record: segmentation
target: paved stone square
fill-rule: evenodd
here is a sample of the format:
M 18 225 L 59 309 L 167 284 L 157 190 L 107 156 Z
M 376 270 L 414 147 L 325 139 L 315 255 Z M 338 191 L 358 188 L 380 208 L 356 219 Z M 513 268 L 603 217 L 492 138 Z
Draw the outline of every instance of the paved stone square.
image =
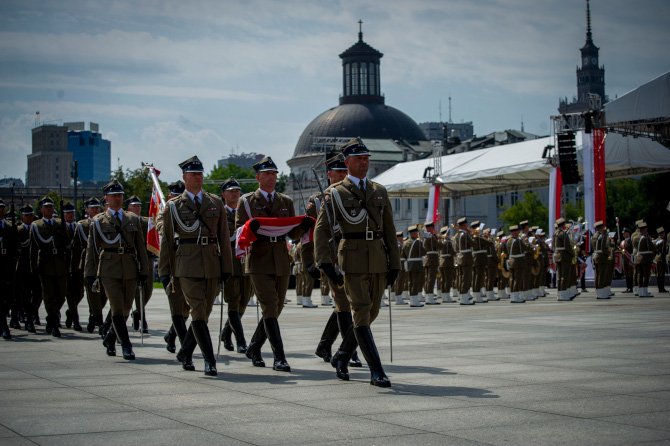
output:
M 462 445 L 670 444 L 670 299 L 666 294 L 645 300 L 622 294 L 616 287 L 617 295 L 610 301 L 597 301 L 593 292 L 581 294 L 574 302 L 556 302 L 555 293 L 531 303 L 492 302 L 468 307 L 450 303 L 418 309 L 393 305 L 393 363 L 390 362 L 389 308 L 384 308 L 372 329 L 393 387 L 384 390 L 368 385 L 368 369 L 351 369 L 351 382 L 338 382 L 331 367 L 312 354 L 331 308 L 302 309 L 296 306 L 294 291 L 280 320 L 287 358 L 293 370 L 290 374 L 252 367 L 247 357 L 223 350 L 218 363 L 219 377 L 204 377 L 199 353 L 193 358 L 198 372 L 185 372 L 164 347 L 163 334 L 169 326 L 169 310 L 164 292 L 157 289 L 147 309 L 151 332 L 140 346 L 139 333 L 132 334 L 137 361 L 107 357 L 98 336 L 64 329 L 61 340 L 45 335 L 43 325 L 36 335 L 13 329 L 14 340 L 0 342 L 0 445 L 82 445 L 251 444 Z M 248 340 L 255 326 L 256 308 L 250 308 L 243 319 Z M 214 336 L 218 330 L 219 313 L 216 307 L 210 322 Z M 270 366 L 271 350 L 266 343 L 263 355 Z

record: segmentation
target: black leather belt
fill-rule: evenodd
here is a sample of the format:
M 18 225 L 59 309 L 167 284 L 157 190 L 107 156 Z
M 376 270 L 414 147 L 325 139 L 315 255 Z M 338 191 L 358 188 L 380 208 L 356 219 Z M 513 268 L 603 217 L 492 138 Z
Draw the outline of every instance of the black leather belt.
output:
M 124 247 L 118 247 L 116 248 L 105 248 L 104 247 L 103 252 L 109 253 L 122 254 L 135 254 L 135 250 L 134 248 Z
M 257 238 L 256 242 L 276 242 L 283 241 L 287 240 L 285 235 L 274 237 L 267 236 L 259 234 L 257 234 Z
M 374 240 L 383 238 L 383 233 L 379 231 L 367 231 L 365 232 L 347 233 L 343 233 L 343 239 L 348 240 Z
M 180 238 L 179 240 L 179 244 L 197 244 L 199 245 L 206 246 L 210 244 L 216 244 L 218 240 L 214 237 L 210 237 L 202 236 L 198 238 Z

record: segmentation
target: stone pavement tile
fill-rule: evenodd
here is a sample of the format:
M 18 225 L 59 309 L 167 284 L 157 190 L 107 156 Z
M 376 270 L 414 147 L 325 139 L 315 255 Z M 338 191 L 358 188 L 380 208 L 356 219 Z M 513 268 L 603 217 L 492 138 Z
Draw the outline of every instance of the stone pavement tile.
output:
M 4 446 L 34 446 L 35 443 L 23 437 L 11 437 L 9 438 L 2 438 L 1 444 Z
M 551 367 L 567 367 L 573 369 L 582 369 L 618 373 L 613 369 L 617 367 L 633 365 L 640 363 L 637 359 L 631 358 L 620 358 L 609 356 L 602 356 L 602 354 L 598 356 L 575 358 L 566 358 L 566 357 L 559 359 L 535 362 L 536 365 L 539 365 Z
M 635 414 L 629 414 L 604 417 L 598 419 L 600 420 L 621 424 L 642 427 L 659 430 L 665 430 L 670 431 L 670 411 L 664 411 L 662 412 L 658 412 Z
M 552 401 L 541 401 L 510 403 L 509 406 L 531 410 L 578 417 L 592 418 L 619 415 L 665 411 L 670 410 L 670 401 L 665 400 L 626 395 L 608 395 L 604 396 L 594 396 L 586 398 L 576 398 L 568 400 Z
M 640 396 L 651 398 L 666 399 L 670 399 L 670 390 L 660 391 L 656 390 L 656 391 L 647 392 L 647 391 L 638 393 L 632 392 L 630 393 L 635 395 Z
M 622 375 L 598 371 L 586 370 L 575 370 L 567 368 L 547 367 L 542 371 L 534 371 L 526 372 L 522 371 L 516 372 L 507 376 L 510 380 L 518 381 L 528 383 L 554 383 L 571 382 L 585 380 L 603 380 L 626 377 Z
M 402 446 L 411 445 L 434 446 L 454 445 L 465 446 L 484 446 L 487 444 L 455 437 L 445 434 L 431 433 L 425 434 L 418 434 L 371 437 L 351 440 L 339 441 L 323 443 L 324 445 L 333 446 L 343 446 L 347 445 L 356 446 Z
M 175 427 L 175 421 L 146 412 L 131 410 L 119 412 L 85 413 L 79 414 L 75 417 L 66 411 L 56 414 L 41 416 L 38 423 L 34 416 L 23 416 L 9 417 L 2 423 L 23 436 L 36 436 L 113 431 L 166 428 Z
M 129 431 L 118 430 L 111 432 L 95 432 L 89 433 L 31 437 L 30 440 L 39 445 L 50 446 L 89 446 L 93 445 L 116 446 L 140 445 L 145 446 L 188 445 L 204 445 L 208 444 L 215 445 L 248 445 L 249 443 L 236 440 L 223 434 L 186 426 L 181 429 L 166 428 L 158 429 L 141 429 Z
M 128 385 L 165 383 L 174 382 L 174 377 L 168 376 L 136 370 L 134 373 L 128 374 L 89 376 L 72 376 L 52 379 L 59 384 L 81 388 L 104 386 L 124 386 Z
M 8 437 L 13 437 L 17 436 L 17 434 L 11 430 L 1 424 L 0 425 L 0 438 L 2 438 L 4 443 L 4 439 Z
M 661 391 L 670 391 L 670 379 L 666 376 L 639 376 L 635 377 L 629 376 L 620 376 L 612 378 L 596 379 L 582 379 L 581 374 L 576 372 L 574 380 L 560 383 L 560 385 L 568 387 L 580 388 L 617 394 L 634 394 L 648 392 L 657 392 L 662 395 Z
M 290 403 L 275 403 L 244 406 L 210 408 L 206 411 L 169 413 L 175 419 L 193 426 L 198 426 L 236 438 L 241 438 L 253 444 L 261 445 L 284 444 L 311 444 L 321 442 L 393 435 L 404 435 L 421 432 L 384 422 L 380 422 L 360 417 L 342 415 L 331 412 Z
M 188 410 L 195 407 L 205 410 L 207 406 L 228 406 L 262 404 L 270 404 L 276 401 L 272 399 L 246 393 L 227 390 L 212 390 L 206 393 L 183 394 L 176 397 L 173 395 L 154 395 L 150 396 L 138 395 L 128 395 L 124 394 L 113 398 L 114 401 L 139 409 L 151 411 L 169 409 L 176 411 L 184 410 Z
M 516 402 L 539 401 L 547 401 L 570 400 L 576 398 L 581 398 L 595 396 L 602 396 L 606 393 L 580 389 L 576 389 L 564 387 L 560 385 L 544 384 L 522 384 L 517 386 L 495 387 L 489 389 L 491 393 L 497 398 L 489 402 L 496 405 L 505 405 Z M 469 399 L 469 396 L 454 395 L 453 398 L 460 399 Z
M 670 372 L 670 367 L 667 363 L 649 364 L 650 363 L 643 364 L 639 363 L 625 366 L 618 366 L 612 367 L 608 370 L 613 373 L 633 375 L 657 376 L 668 375 Z
M 23 404 L 19 401 L 11 404 L 11 410 L 0 411 L 0 421 L 17 417 L 33 417 L 34 420 L 39 420 L 42 416 L 59 415 L 65 413 L 75 416 L 78 414 L 91 413 L 120 412 L 132 409 L 122 404 L 105 399 L 99 398 L 90 398 L 86 399 L 76 398 L 52 400 L 47 395 L 40 402 L 32 402 Z
M 488 389 L 496 387 L 513 386 L 517 386 L 521 383 L 517 380 L 512 379 L 512 375 L 501 377 L 490 377 L 459 374 L 444 376 L 409 377 L 405 377 L 402 372 L 395 374 L 388 374 L 392 383 L 396 383 L 412 384 L 418 382 L 427 387 L 433 386 L 438 390 L 443 387 L 452 388 L 470 388 L 474 387 L 482 389 Z
M 210 387 L 205 385 L 199 385 L 195 384 L 187 386 L 176 386 L 174 382 L 167 382 L 165 383 L 151 383 L 119 385 L 103 385 L 83 387 L 77 389 L 85 391 L 98 396 L 113 398 L 117 395 L 121 394 L 132 395 L 172 395 L 177 396 L 185 394 L 198 393 L 206 393 L 212 390 Z
M 18 389 L 47 389 L 60 387 L 64 387 L 64 385 L 50 380 L 39 378 L 4 378 L 0 380 L 0 391 Z
M 364 383 L 350 381 L 346 382 L 333 379 L 326 385 L 309 385 L 266 388 L 260 389 L 248 387 L 244 388 L 247 393 L 256 395 L 284 402 L 291 402 L 300 403 L 308 401 L 319 401 L 330 397 L 345 398 L 355 398 L 363 396 L 372 396 L 389 394 L 393 393 L 393 388 L 386 389 L 370 386 L 368 380 Z
M 536 423 L 519 423 L 503 426 L 482 427 L 457 430 L 449 432 L 450 435 L 494 445 L 508 446 L 512 445 L 521 446 L 525 445 L 534 446 L 538 445 L 551 446 L 580 445 L 584 446 L 621 445 L 641 444 L 646 441 L 666 440 L 670 438 L 670 433 L 663 431 L 628 426 L 596 420 L 578 419 L 564 417 L 559 420 Z
M 475 406 L 470 407 L 442 409 L 436 410 L 419 410 L 411 412 L 388 414 L 371 414 L 366 417 L 374 420 L 383 421 L 397 425 L 432 432 L 447 432 L 465 428 L 476 427 L 482 428 L 492 426 L 518 425 L 520 423 L 543 423 L 565 418 L 557 415 L 498 406 Z
M 57 366 L 51 364 L 38 368 L 30 367 L 30 373 L 38 377 L 54 379 L 72 377 L 80 377 L 84 376 L 89 377 L 103 377 L 108 376 L 127 375 L 137 373 L 132 369 L 127 367 L 123 367 L 123 364 L 111 364 L 107 362 L 97 361 L 88 361 L 79 363 L 73 362 L 65 365 L 61 364 Z
M 88 392 L 67 387 L 59 387 L 48 389 L 23 389 L 5 390 L 0 392 L 0 401 L 15 404 L 37 404 L 46 399 L 52 400 L 70 401 L 89 398 L 96 398 L 96 396 Z

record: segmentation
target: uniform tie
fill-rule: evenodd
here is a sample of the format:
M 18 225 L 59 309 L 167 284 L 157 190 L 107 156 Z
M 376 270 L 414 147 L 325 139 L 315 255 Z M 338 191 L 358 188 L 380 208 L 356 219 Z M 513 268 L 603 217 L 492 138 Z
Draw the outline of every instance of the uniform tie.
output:
M 271 193 L 269 193 L 267 197 L 268 205 L 271 210 L 273 203 L 273 194 Z
M 363 179 L 362 179 L 358 181 L 360 182 L 359 183 L 358 186 L 361 191 L 365 191 L 365 183 Z
M 200 200 L 198 196 L 199 195 L 194 195 L 194 201 L 197 211 L 200 212 L 200 206 L 201 208 Z
M 118 225 L 121 225 L 121 220 L 120 211 L 115 211 L 114 213 L 114 217 Z

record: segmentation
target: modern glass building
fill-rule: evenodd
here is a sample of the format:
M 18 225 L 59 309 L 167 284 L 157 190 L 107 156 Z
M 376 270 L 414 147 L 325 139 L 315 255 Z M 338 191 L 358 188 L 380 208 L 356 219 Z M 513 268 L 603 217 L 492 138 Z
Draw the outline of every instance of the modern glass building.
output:
M 92 182 L 96 183 L 109 181 L 111 169 L 111 141 L 102 138 L 102 135 L 98 131 L 98 126 L 94 123 L 90 123 L 90 130 L 85 130 L 77 126 L 67 123 L 68 129 L 68 149 L 73 155 L 73 161 L 78 161 L 78 178 L 81 183 Z

